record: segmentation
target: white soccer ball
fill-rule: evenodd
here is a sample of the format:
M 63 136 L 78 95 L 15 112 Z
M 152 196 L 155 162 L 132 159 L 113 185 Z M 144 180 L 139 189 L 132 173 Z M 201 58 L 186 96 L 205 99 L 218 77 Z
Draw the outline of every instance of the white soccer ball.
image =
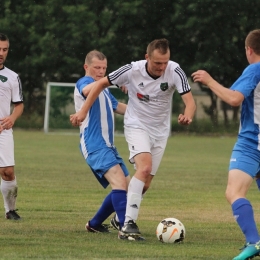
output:
M 158 225 L 156 231 L 156 233 L 158 240 L 164 243 L 178 243 L 183 241 L 185 237 L 186 231 L 185 233 L 185 228 L 181 221 L 175 218 L 164 218 Z

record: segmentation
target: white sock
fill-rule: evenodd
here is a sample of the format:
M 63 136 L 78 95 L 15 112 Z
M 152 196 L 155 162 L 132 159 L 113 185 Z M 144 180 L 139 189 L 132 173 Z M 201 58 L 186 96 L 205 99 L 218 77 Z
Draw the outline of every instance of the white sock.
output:
M 125 224 L 128 223 L 129 220 L 133 220 L 136 221 L 138 217 L 140 206 L 142 198 L 142 194 L 143 188 L 145 183 L 133 176 L 129 184 L 127 198 L 127 202 L 125 220 Z
M 5 211 L 6 213 L 11 210 L 15 210 L 15 208 L 17 193 L 18 188 L 17 185 L 16 178 L 12 181 L 6 181 L 2 179 L 1 180 L 1 184 L 0 188 L 3 196 L 4 201 L 4 205 Z

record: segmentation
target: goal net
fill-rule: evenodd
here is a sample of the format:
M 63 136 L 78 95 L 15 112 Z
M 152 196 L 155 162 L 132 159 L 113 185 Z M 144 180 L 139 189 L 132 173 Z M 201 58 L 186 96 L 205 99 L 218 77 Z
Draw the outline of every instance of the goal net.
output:
M 75 83 L 55 82 L 48 82 L 46 88 L 45 114 L 44 115 L 44 133 L 54 132 L 73 133 L 78 133 L 78 128 L 73 127 L 70 122 L 69 118 L 70 114 L 75 113 L 74 100 L 74 93 Z M 128 103 L 128 97 L 129 96 L 118 90 L 116 86 L 109 86 L 110 90 L 117 100 L 124 103 Z M 115 131 L 119 133 L 123 133 L 123 116 L 121 115 L 115 114 Z

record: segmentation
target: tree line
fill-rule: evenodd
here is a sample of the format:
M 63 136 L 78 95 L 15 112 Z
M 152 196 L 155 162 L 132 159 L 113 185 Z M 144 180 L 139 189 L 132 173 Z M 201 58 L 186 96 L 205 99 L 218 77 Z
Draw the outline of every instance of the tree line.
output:
M 144 58 L 147 44 L 155 38 L 166 38 L 170 41 L 171 51 L 171 59 L 179 63 L 188 76 L 197 69 L 206 69 L 217 80 L 228 88 L 241 73 L 247 64 L 244 49 L 244 39 L 249 31 L 260 27 L 259 18 L 260 0 L 254 0 L 175 0 L 54 0 L 3 0 L 0 4 L 0 31 L 8 35 L 10 42 L 10 51 L 7 59 L 6 66 L 18 73 L 22 81 L 25 104 L 24 117 L 28 120 L 36 117 L 42 120 L 44 112 L 46 83 L 50 81 L 59 82 L 75 82 L 84 73 L 83 66 L 86 53 L 96 48 L 101 51 L 108 57 L 108 72 L 132 61 Z M 215 125 L 218 121 L 217 97 L 207 88 L 200 86 L 210 97 L 211 105 L 204 108 Z M 223 104 L 222 108 L 226 124 L 230 120 L 227 116 L 227 105 Z M 233 108 L 233 120 L 237 120 L 238 108 Z M 67 101 L 64 94 L 64 106 Z

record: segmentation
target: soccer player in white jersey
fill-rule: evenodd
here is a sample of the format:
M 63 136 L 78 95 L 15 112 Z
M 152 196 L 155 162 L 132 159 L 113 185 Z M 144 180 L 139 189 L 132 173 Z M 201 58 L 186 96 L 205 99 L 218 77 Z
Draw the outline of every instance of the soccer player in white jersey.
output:
M 239 133 L 231 155 L 229 167 L 228 182 L 226 190 L 226 197 L 232 208 L 233 215 L 244 235 L 246 241 L 245 246 L 241 253 L 232 260 L 243 260 L 252 258 L 260 253 L 260 238 L 254 218 L 253 208 L 249 200 L 246 199 L 247 192 L 260 168 L 260 28 L 249 32 L 245 41 L 245 52 L 249 64 L 245 69 L 242 74 L 231 87 L 230 89 L 224 87 L 212 78 L 206 71 L 200 70 L 193 73 L 192 76 L 195 82 L 200 82 L 208 87 L 219 97 L 224 101 L 232 106 L 240 106 L 242 103 Z
M 4 66 L 5 61 L 7 57 L 9 48 L 9 40 L 7 36 L 1 33 L 0 34 L 0 159 L 1 191 L 4 200 L 5 216 L 7 219 L 16 220 L 21 220 L 20 216 L 16 213 L 16 204 L 17 190 L 18 190 L 16 177 L 14 171 L 14 167 L 15 163 L 14 158 L 14 147 L 13 132 L 12 128 L 17 118 L 21 116 L 24 107 L 23 103 L 22 88 L 21 82 L 18 75 L 13 71 Z M 12 113 L 10 106 L 12 102 L 13 108 Z
M 119 220 L 119 225 L 123 226 L 124 224 L 126 205 L 126 193 L 130 178 L 128 171 L 114 144 L 114 117 L 113 112 L 124 115 L 126 108 L 126 104 L 117 101 L 108 89 L 104 89 L 99 95 L 86 115 L 80 126 L 80 150 L 86 162 L 101 185 L 105 188 L 110 184 L 112 191 L 107 195 L 98 211 L 92 219 L 87 222 L 86 226 L 86 230 L 90 232 L 109 232 L 108 227 L 102 223 L 115 211 Z M 79 111 L 84 103 L 87 96 L 91 88 L 89 84 L 104 77 L 107 69 L 107 59 L 105 55 L 97 50 L 93 50 L 86 55 L 84 67 L 85 71 L 85 76 L 81 78 L 77 81 L 74 93 L 75 110 Z
M 130 153 L 129 161 L 135 164 L 136 171 L 130 182 L 128 189 L 127 204 L 125 219 L 125 224 L 119 232 L 119 239 L 121 235 L 138 237 L 140 232 L 136 222 L 138 215 L 143 194 L 147 191 L 153 178 L 157 171 L 162 158 L 170 131 L 171 103 L 174 91 L 177 90 L 181 96 L 185 106 L 184 113 L 179 115 L 178 120 L 179 124 L 188 125 L 192 122 L 196 107 L 186 75 L 180 67 L 178 63 L 170 60 L 170 54 L 169 43 L 167 39 L 158 39 L 153 41 L 148 45 L 145 60 L 136 61 L 122 67 L 96 82 L 90 92 L 82 109 L 70 119 L 77 125 L 84 120 L 86 114 L 101 91 L 112 84 L 121 85 L 126 85 L 128 89 L 129 99 L 126 113 L 124 119 L 125 136 L 127 141 Z

